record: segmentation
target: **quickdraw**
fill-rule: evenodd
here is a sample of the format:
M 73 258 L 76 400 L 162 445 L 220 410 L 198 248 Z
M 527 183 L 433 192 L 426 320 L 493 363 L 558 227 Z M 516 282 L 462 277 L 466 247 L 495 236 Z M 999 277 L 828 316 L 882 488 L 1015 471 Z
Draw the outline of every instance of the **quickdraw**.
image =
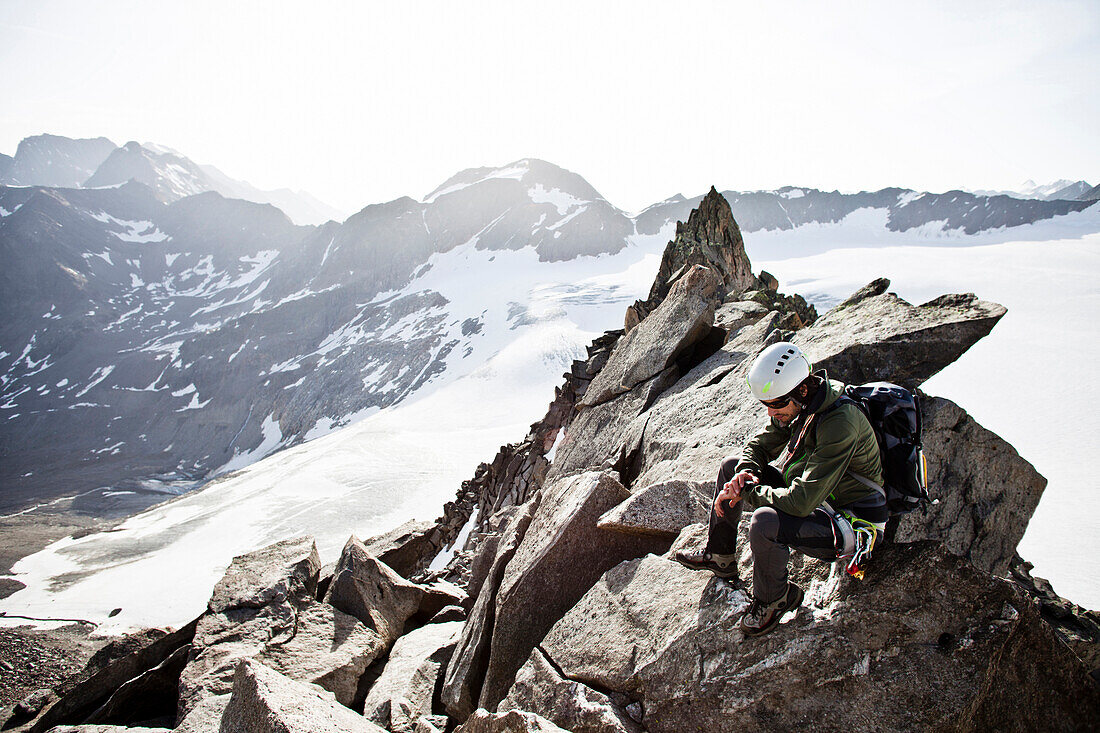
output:
M 854 536 L 849 556 L 842 544 L 838 540 L 838 547 L 842 547 L 840 559 L 848 558 L 846 565 L 846 573 L 862 581 L 864 577 L 867 562 L 871 559 L 871 555 L 880 531 L 878 526 L 847 511 L 832 511 L 834 523 L 834 533 L 838 531 L 837 523 L 842 522 L 846 524 Z
M 865 563 L 869 560 L 877 538 L 877 529 L 868 523 L 863 523 L 869 526 L 853 527 L 855 534 L 855 550 L 845 569 L 848 574 L 862 581 L 865 573 Z M 864 520 L 856 520 L 861 522 Z

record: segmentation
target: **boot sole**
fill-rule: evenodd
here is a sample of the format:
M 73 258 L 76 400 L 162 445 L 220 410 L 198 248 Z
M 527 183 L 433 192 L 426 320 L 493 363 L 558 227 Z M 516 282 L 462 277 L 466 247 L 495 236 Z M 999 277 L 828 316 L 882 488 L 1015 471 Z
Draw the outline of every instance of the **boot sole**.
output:
M 738 573 L 735 568 L 728 570 L 722 570 L 714 566 L 704 565 L 695 565 L 676 557 L 672 558 L 684 567 L 694 571 L 709 571 L 717 577 L 724 579 L 738 578 Z

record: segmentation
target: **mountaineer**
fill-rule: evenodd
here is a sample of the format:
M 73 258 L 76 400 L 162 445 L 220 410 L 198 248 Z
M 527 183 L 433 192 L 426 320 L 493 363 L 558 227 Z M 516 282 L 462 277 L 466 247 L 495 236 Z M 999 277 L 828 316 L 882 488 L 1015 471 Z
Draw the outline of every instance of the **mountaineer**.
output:
M 702 552 L 676 552 L 675 559 L 690 569 L 709 570 L 723 579 L 737 577 L 737 530 L 744 503 L 753 510 L 748 532 L 753 564 L 752 600 L 739 625 L 745 634 L 753 637 L 773 630 L 785 613 L 798 608 L 803 598 L 803 589 L 787 580 L 790 548 L 826 561 L 852 556 L 849 572 L 857 575 L 859 563 L 889 519 L 879 444 L 866 415 L 854 401 L 846 396 L 844 384 L 827 378 L 824 370 L 814 374 L 810 362 L 796 345 L 782 341 L 765 349 L 753 363 L 747 378 L 753 396 L 765 405 L 770 421 L 763 431 L 747 442 L 740 457 L 725 458 L 720 467 L 711 511 L 707 545 Z M 769 464 L 779 458 L 777 468 Z

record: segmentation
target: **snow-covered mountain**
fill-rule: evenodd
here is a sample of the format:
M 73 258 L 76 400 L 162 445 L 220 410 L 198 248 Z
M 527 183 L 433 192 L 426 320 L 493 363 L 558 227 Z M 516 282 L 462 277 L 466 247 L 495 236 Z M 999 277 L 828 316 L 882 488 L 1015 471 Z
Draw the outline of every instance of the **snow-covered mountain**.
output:
M 276 449 L 318 435 L 369 411 L 394 404 L 431 382 L 437 385 L 473 369 L 502 347 L 500 335 L 541 318 L 525 290 L 502 302 L 496 296 L 514 291 L 518 256 L 533 266 L 625 249 L 634 239 L 633 224 L 574 176 L 539 161 L 514 163 L 519 178 L 490 178 L 475 185 L 448 184 L 425 203 L 404 199 L 368 207 L 342 224 L 296 228 L 278 209 L 204 193 L 165 204 L 151 188 L 135 182 L 104 189 L 0 188 L 0 250 L 4 259 L 0 305 L 7 317 L 0 329 L 0 450 L 4 508 L 55 495 L 89 492 L 78 504 L 97 512 L 130 512 L 219 472 L 242 466 Z M 465 286 L 451 291 L 439 276 L 488 252 Z
M 343 213 L 305 192 L 286 189 L 266 191 L 230 177 L 214 167 L 199 165 L 177 151 L 159 144 L 132 141 L 119 148 L 105 138 L 77 140 L 51 135 L 41 135 L 23 139 L 14 158 L 0 155 L 0 184 L 73 188 L 98 188 L 115 187 L 132 180 L 148 185 L 162 201 L 169 202 L 202 192 L 215 191 L 228 198 L 237 198 L 257 203 L 274 205 L 298 224 L 319 224 L 344 218 Z
M 136 142 L 132 141 L 112 151 L 108 157 L 82 185 L 87 188 L 101 188 L 118 186 L 131 180 L 147 184 L 162 201 L 173 201 L 212 189 L 207 180 L 204 172 L 190 160 L 173 152 L 160 152 L 147 148 Z
M 581 176 L 531 158 L 500 167 L 463 170 L 419 201 L 406 198 L 367 207 L 341 224 L 296 227 L 277 209 L 205 192 L 175 200 L 137 182 L 96 189 L 0 187 L 0 305 L 5 316 L 0 332 L 0 512 L 59 495 L 83 494 L 76 506 L 98 514 L 127 514 L 230 470 L 413 398 L 419 399 L 475 371 L 534 329 L 553 324 L 570 335 L 564 354 L 617 322 L 584 314 L 620 309 L 644 293 L 665 243 L 699 198 L 673 197 L 630 217 L 605 200 Z M 743 232 L 781 233 L 841 225 L 864 233 L 851 246 L 881 246 L 883 237 L 906 234 L 943 247 L 967 243 L 972 233 L 1028 230 L 1018 225 L 1071 215 L 1090 203 L 977 197 L 966 193 L 924 194 L 897 188 L 852 195 L 789 187 L 774 191 L 725 193 Z M 175 165 L 178 155 L 133 144 L 115 152 L 117 165 Z M 812 254 L 815 238 L 775 240 L 785 257 Z M 781 252 L 760 253 L 749 237 L 750 256 L 775 259 Z M 181 165 L 176 179 L 184 191 L 190 169 Z M 623 282 L 643 282 L 636 293 Z
M 1081 197 L 1092 188 L 1091 184 L 1083 180 L 1073 181 L 1066 179 L 1061 179 L 1045 184 L 1038 184 L 1029 179 L 1016 190 L 976 190 L 971 192 L 976 195 L 987 196 L 1007 195 L 1015 198 L 1028 199 L 1036 199 L 1045 201 L 1062 200 L 1085 200 Z
M 116 147 L 114 143 L 103 137 L 91 139 L 72 139 L 60 136 L 44 134 L 26 138 L 20 142 L 15 154 L 6 167 L 6 171 L 0 166 L 0 183 L 15 185 L 30 185 L 73 188 L 81 186 L 109 156 Z

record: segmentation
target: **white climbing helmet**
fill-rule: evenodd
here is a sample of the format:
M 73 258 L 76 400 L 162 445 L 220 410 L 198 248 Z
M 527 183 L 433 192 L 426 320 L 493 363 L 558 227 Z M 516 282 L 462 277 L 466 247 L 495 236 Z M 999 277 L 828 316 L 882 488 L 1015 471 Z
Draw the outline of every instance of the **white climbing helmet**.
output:
M 781 398 L 793 391 L 813 371 L 809 361 L 797 346 L 788 342 L 778 342 L 765 349 L 754 361 L 747 377 L 747 382 L 754 397 L 761 401 L 769 401 Z

